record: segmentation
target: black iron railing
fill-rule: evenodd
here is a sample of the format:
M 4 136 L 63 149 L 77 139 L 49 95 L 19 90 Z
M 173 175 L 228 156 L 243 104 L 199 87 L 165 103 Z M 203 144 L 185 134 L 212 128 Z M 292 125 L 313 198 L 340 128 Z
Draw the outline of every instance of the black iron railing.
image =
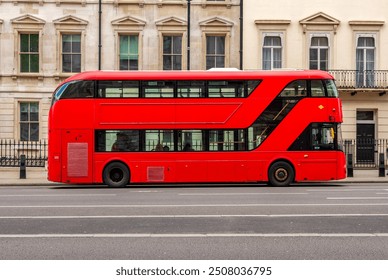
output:
M 348 161 L 349 163 L 349 154 L 352 167 L 357 168 L 378 168 L 383 164 L 384 166 L 388 166 L 388 160 L 387 162 L 388 152 L 388 139 L 346 139 L 343 144 L 345 153 L 346 153 Z M 380 161 L 383 160 L 383 162 Z
M 350 159 L 352 168 L 378 168 L 382 164 L 381 160 L 383 159 L 383 165 L 388 168 L 388 139 L 347 139 L 343 141 L 343 148 L 346 154 L 346 158 Z M 26 166 L 31 167 L 44 167 L 47 160 L 47 143 L 45 140 L 34 142 L 19 141 L 11 139 L 0 139 L 0 166 L 13 167 L 20 167 L 21 156 L 25 156 L 26 162 Z
M 25 162 L 26 166 L 33 167 L 44 167 L 47 160 L 47 143 L 45 140 L 41 141 L 25 142 L 27 141 L 19 141 L 12 139 L 0 139 L 0 166 L 15 167 L 20 166 L 21 158 L 25 156 Z

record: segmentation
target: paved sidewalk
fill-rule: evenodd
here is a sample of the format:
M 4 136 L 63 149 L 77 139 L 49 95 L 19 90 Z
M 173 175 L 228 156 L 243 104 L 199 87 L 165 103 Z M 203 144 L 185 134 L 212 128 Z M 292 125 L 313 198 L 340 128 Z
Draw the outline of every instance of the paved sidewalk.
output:
M 339 180 L 338 182 L 345 182 L 364 183 L 376 183 L 380 182 L 381 183 L 388 183 L 388 178 L 387 169 L 385 172 L 385 177 L 379 177 L 379 170 L 375 169 L 377 170 L 355 170 L 353 171 L 354 175 L 353 177 L 349 177 L 343 180 Z
M 26 179 L 19 179 L 20 173 L 19 168 L 4 168 L 0 167 L 0 186 L 10 186 L 8 185 L 17 186 L 26 186 L 49 185 L 57 185 L 58 183 L 51 182 L 47 180 L 47 171 L 43 168 L 34 167 L 27 168 L 26 173 Z M 350 177 L 343 180 L 333 181 L 331 182 L 348 183 L 346 182 L 353 183 L 388 183 L 388 176 L 386 170 L 386 177 L 379 177 L 379 173 L 378 170 L 354 170 L 354 177 Z
M 26 167 L 26 179 L 20 179 L 20 169 L 17 167 L 0 167 L 0 186 L 19 185 L 33 186 L 34 185 L 49 185 L 56 184 L 47 180 L 47 172 L 45 168 L 41 167 Z

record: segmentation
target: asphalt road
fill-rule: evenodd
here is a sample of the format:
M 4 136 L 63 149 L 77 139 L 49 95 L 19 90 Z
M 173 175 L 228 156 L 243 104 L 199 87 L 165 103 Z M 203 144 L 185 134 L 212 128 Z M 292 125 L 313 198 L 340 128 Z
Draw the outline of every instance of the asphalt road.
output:
M 326 259 L 388 260 L 388 186 L 384 184 L 340 184 L 306 184 L 283 188 L 274 188 L 263 185 L 214 185 L 164 186 L 158 185 L 111 189 L 98 186 L 48 186 L 0 187 L 0 259 L 100 259 L 104 260 L 113 259 L 253 259 L 277 260 Z

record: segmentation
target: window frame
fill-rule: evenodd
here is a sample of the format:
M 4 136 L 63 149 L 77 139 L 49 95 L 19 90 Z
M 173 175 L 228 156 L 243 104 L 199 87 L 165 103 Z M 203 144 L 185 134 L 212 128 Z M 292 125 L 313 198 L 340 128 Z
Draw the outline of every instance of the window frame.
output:
M 314 69 L 312 68 L 311 67 L 311 50 L 317 50 L 317 61 L 316 59 L 317 65 L 317 70 L 321 70 L 328 71 L 330 68 L 330 38 L 329 34 L 323 33 L 314 33 L 309 35 L 309 40 L 308 59 L 308 63 L 309 69 Z M 327 46 L 312 46 L 312 42 L 313 38 L 326 38 L 327 40 Z M 326 69 L 322 69 L 321 66 L 322 61 L 321 58 L 321 50 L 326 50 Z
M 118 70 L 139 70 L 140 64 L 140 38 L 138 33 L 119 33 L 118 36 L 118 61 Z M 131 69 L 130 64 L 131 59 L 129 59 L 128 69 L 121 69 L 121 39 L 124 35 L 125 36 L 129 38 L 129 53 L 125 54 L 129 56 L 133 56 L 131 55 L 137 56 L 136 60 L 137 62 L 137 69 Z M 132 53 L 131 50 L 131 40 L 132 36 L 133 38 L 137 38 L 137 53 Z
M 385 23 L 384 21 L 372 20 L 374 21 L 365 20 L 367 21 L 359 20 L 354 21 L 350 21 L 348 22 L 353 32 L 353 42 L 352 61 L 353 69 L 356 69 L 356 52 L 358 37 L 363 36 L 373 36 L 375 39 L 375 45 L 376 49 L 375 56 L 375 69 L 379 69 L 381 65 L 379 51 L 380 53 L 380 33 Z
M 114 34 L 114 53 L 112 57 L 114 61 L 114 69 L 118 70 L 120 67 L 120 35 L 138 35 L 138 70 L 143 70 L 143 40 L 144 36 L 143 31 L 147 21 L 144 21 L 135 17 L 129 16 L 125 16 L 120 18 L 116 19 L 111 22 Z
M 20 139 L 20 141 L 31 142 L 36 142 L 40 140 L 41 136 L 41 103 L 39 100 L 27 99 L 25 100 L 16 100 L 17 111 L 17 126 L 18 126 L 16 130 L 17 132 L 17 139 Z M 38 108 L 36 114 L 37 112 L 37 120 L 31 120 L 31 112 L 30 107 L 32 103 L 37 104 Z M 28 120 L 22 120 L 21 113 L 22 115 L 22 104 L 28 104 Z M 31 139 L 31 124 L 37 124 L 37 139 Z M 28 139 L 22 139 L 22 124 L 27 124 L 28 126 Z
M 65 32 L 61 32 L 60 37 L 61 35 L 60 44 L 60 59 L 61 73 L 72 74 L 81 72 L 83 68 L 82 58 L 83 58 L 82 52 L 83 46 L 82 37 L 82 33 Z M 80 48 L 79 53 L 73 53 L 75 52 L 68 53 L 64 53 L 63 46 L 64 40 L 63 42 L 63 37 L 64 35 L 71 36 L 75 35 L 79 35 L 80 37 Z M 70 72 L 66 71 L 64 71 L 64 59 L 63 57 L 65 54 L 70 55 L 73 59 L 73 55 L 78 55 L 80 56 L 79 61 L 80 65 L 79 67 L 79 71 L 72 71 L 74 70 L 72 66 Z M 73 65 L 73 61 L 72 59 L 71 65 Z
M 356 87 L 373 87 L 375 84 L 374 70 L 376 69 L 378 61 L 377 55 L 378 53 L 378 47 L 377 34 L 374 32 L 368 33 L 370 32 L 364 32 L 360 33 L 357 33 L 355 37 L 355 59 L 354 64 L 355 62 L 356 76 Z M 374 41 L 374 47 L 363 46 L 359 47 L 358 43 L 360 38 L 372 38 Z M 366 69 L 367 63 L 368 63 L 367 56 L 367 50 L 373 50 L 373 69 Z M 358 66 L 359 65 L 358 61 L 358 52 L 360 50 L 364 53 L 363 63 L 363 72 L 359 73 L 360 70 Z M 367 71 L 371 71 L 369 76 Z
M 227 66 L 226 61 L 227 43 L 227 39 L 225 34 L 206 34 L 205 39 L 205 47 L 204 45 L 205 51 L 205 69 L 208 70 L 212 68 L 226 68 Z M 216 39 L 217 37 L 219 38 L 223 38 L 224 40 L 223 54 L 218 54 L 217 51 L 217 46 L 216 44 L 217 40 L 215 40 L 214 47 L 215 46 L 214 54 L 208 54 L 208 39 L 210 38 L 214 38 Z M 208 65 L 207 60 L 208 62 L 208 57 L 214 57 L 215 59 L 215 65 L 211 67 L 208 67 Z M 223 59 L 223 66 L 221 67 L 217 65 L 217 58 L 219 58 L 222 57 Z
M 16 58 L 17 70 L 17 74 L 20 76 L 39 76 L 41 75 L 42 63 L 42 55 L 43 57 L 42 50 L 42 38 L 41 33 L 40 31 L 26 30 L 19 30 L 17 36 L 17 54 Z M 27 35 L 25 34 L 32 35 L 34 34 L 38 35 L 38 52 L 33 52 L 38 55 L 38 70 L 37 72 L 33 72 L 27 71 L 29 72 L 23 72 L 21 71 L 22 67 L 21 54 L 22 56 L 21 47 L 21 35 Z M 27 52 L 30 53 L 32 52 Z
M 224 66 L 226 68 L 230 67 L 231 62 L 236 60 L 231 58 L 231 49 L 234 45 L 235 42 L 231 40 L 233 29 L 234 31 L 235 25 L 233 22 L 227 20 L 220 17 L 213 17 L 206 20 L 199 22 L 200 30 L 201 28 L 202 46 L 202 53 L 201 51 L 202 59 L 202 65 L 201 69 L 207 69 L 206 65 L 206 61 L 207 55 L 206 57 L 207 49 L 206 51 L 207 43 L 207 36 L 221 36 L 225 37 L 225 41 Z M 205 4 L 207 1 L 203 0 Z M 224 3 L 221 4 L 224 5 Z
M 282 32 L 264 32 L 262 35 L 261 54 L 261 68 L 264 70 L 268 70 L 279 69 L 283 68 L 285 58 L 284 55 L 285 48 L 284 47 L 284 33 Z M 275 49 L 272 45 L 272 47 L 267 47 L 263 44 L 265 44 L 265 38 L 268 37 L 279 37 L 280 39 L 280 47 L 276 47 Z M 270 69 L 266 69 L 264 66 L 264 49 L 270 49 L 271 51 L 271 65 Z M 276 49 L 280 49 L 280 53 L 281 57 L 280 62 L 280 67 L 275 69 L 274 65 L 274 61 L 273 50 Z
M 181 34 L 174 34 L 164 33 L 166 34 L 162 34 L 162 69 L 165 70 L 183 70 L 183 35 Z M 165 50 L 164 44 L 165 40 L 163 40 L 167 37 L 169 37 L 173 39 L 175 37 L 177 37 L 181 39 L 180 45 L 181 44 L 180 50 L 180 54 L 175 54 L 174 51 L 174 40 L 172 40 L 171 47 L 172 52 L 167 54 L 163 51 Z M 171 59 L 172 68 L 170 69 L 165 69 L 164 57 L 169 56 Z M 180 69 L 172 67 L 174 66 L 174 62 L 173 62 L 175 57 L 180 57 Z
M 43 79 L 42 69 L 44 52 L 43 51 L 43 29 L 45 25 L 46 21 L 31 15 L 27 14 L 10 20 L 13 26 L 14 34 L 14 47 L 17 51 L 17 55 L 14 56 L 14 68 L 16 69 L 12 76 L 13 79 L 17 79 L 19 77 L 36 77 L 39 79 Z M 21 66 L 20 50 L 21 44 L 21 34 L 38 34 L 38 46 L 39 52 L 38 59 L 39 63 L 38 72 L 20 72 Z
M 115 36 L 115 51 L 116 49 L 114 61 L 115 59 L 115 69 L 120 70 L 120 40 L 121 36 L 137 36 L 138 40 L 138 45 L 137 64 L 137 70 L 143 70 L 142 68 L 143 58 L 142 60 L 143 50 L 143 43 L 142 39 L 143 37 L 142 32 L 134 31 L 135 32 L 129 31 L 121 31 L 121 29 L 116 31 Z
M 19 72 L 22 74 L 35 74 L 40 72 L 41 65 L 40 64 L 40 41 L 39 34 L 35 32 L 21 32 L 17 35 L 19 35 L 18 58 L 19 56 Z M 38 57 L 37 62 L 37 71 L 33 71 L 32 69 L 33 59 L 34 55 Z M 23 49 L 23 41 L 22 37 L 27 35 L 28 36 L 27 49 L 25 52 Z M 31 37 L 33 35 L 37 36 L 37 42 L 36 46 L 37 50 L 33 50 L 32 44 L 32 40 L 33 41 Z M 27 56 L 28 60 L 28 61 L 27 65 L 23 65 L 23 60 L 24 62 L 23 56 Z M 28 67 L 28 71 L 23 71 L 23 70 L 26 66 Z
M 80 34 L 80 51 L 81 55 L 80 62 L 80 72 L 85 71 L 86 57 L 85 39 L 86 33 L 86 28 L 88 24 L 88 21 L 82 19 L 74 16 L 69 15 L 58 19 L 53 20 L 56 30 L 57 42 L 57 51 L 56 55 L 57 71 L 54 75 L 55 79 L 59 80 L 60 78 L 64 78 L 69 77 L 75 73 L 79 72 L 63 72 L 62 45 L 62 36 L 67 35 Z

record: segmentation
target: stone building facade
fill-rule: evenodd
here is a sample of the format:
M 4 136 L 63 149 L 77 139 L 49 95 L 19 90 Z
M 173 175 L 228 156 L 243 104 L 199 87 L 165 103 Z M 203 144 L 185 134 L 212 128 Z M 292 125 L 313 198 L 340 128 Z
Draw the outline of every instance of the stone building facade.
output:
M 343 137 L 347 146 L 347 151 L 356 155 L 355 162 L 364 167 L 375 167 L 378 162 L 378 153 L 387 155 L 388 121 L 388 53 L 386 49 L 388 42 L 388 1 L 382 0 L 372 0 L 367 2 L 360 0 L 330 0 L 320 1 L 298 0 L 294 1 L 282 0 L 271 1 L 260 5 L 257 0 L 244 0 L 244 69 L 267 69 L 282 68 L 305 69 L 322 69 L 330 72 L 336 79 L 343 105 L 344 121 L 342 127 Z
M 77 72 L 100 69 L 105 70 L 172 70 L 198 70 L 213 67 L 239 67 L 240 30 L 239 25 L 240 11 L 239 0 L 210 1 L 202 0 L 102 0 L 100 14 L 99 1 L 93 0 L 0 0 L 0 139 L 13 139 L 25 141 L 35 141 L 47 138 L 47 119 L 51 95 L 56 86 L 67 77 Z M 190 32 L 190 42 L 188 42 L 188 28 Z

